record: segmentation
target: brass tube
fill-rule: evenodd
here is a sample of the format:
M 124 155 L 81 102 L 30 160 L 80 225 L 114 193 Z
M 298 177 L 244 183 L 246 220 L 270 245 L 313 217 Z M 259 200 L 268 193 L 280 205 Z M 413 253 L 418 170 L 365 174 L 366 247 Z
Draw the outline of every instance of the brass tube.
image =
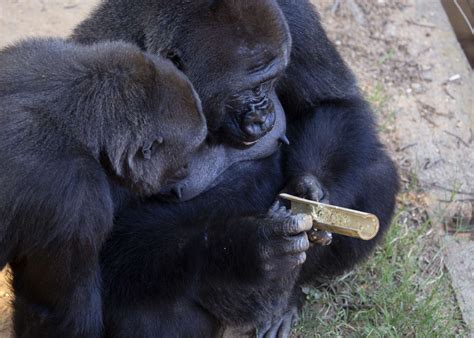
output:
M 291 201 L 291 209 L 293 213 L 301 213 L 310 215 L 313 219 L 313 228 L 321 231 L 325 231 L 346 236 L 357 238 L 364 240 L 371 240 L 376 236 L 379 230 L 379 220 L 375 215 L 359 211 L 326 204 L 308 200 L 287 194 L 280 194 L 281 198 Z

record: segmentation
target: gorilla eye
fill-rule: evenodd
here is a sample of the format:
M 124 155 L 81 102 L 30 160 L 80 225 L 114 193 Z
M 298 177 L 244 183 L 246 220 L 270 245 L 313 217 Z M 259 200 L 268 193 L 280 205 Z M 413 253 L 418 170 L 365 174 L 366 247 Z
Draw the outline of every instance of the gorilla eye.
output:
M 153 147 L 153 143 L 147 145 L 142 148 L 142 154 L 144 159 L 146 160 L 150 160 L 151 158 Z
M 171 49 L 169 50 L 167 50 L 165 54 L 165 57 L 171 61 L 179 70 L 184 71 L 184 62 L 183 62 L 180 54 L 177 50 Z
M 159 137 L 151 143 L 148 144 L 143 146 L 141 152 L 142 150 L 142 155 L 145 160 L 150 160 L 152 156 L 155 146 L 158 145 L 162 144 L 164 141 L 163 137 Z
M 256 87 L 252 90 L 253 92 L 256 96 L 260 96 L 262 95 L 262 91 L 263 91 L 262 85 L 260 85 Z

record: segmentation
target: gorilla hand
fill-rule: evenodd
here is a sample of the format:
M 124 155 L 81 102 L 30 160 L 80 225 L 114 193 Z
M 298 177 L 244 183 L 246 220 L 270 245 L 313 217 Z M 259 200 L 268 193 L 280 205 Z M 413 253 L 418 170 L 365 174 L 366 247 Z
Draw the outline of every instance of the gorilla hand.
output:
M 283 192 L 297 196 L 303 198 L 324 203 L 329 203 L 329 196 L 327 191 L 315 176 L 311 174 L 303 174 L 298 176 L 293 177 L 287 185 L 283 190 Z
M 301 308 L 304 301 L 304 295 L 302 298 L 299 291 L 295 288 L 287 306 L 282 312 L 274 314 L 273 317 L 265 321 L 257 327 L 256 338 L 286 338 L 290 336 L 292 326 L 298 319 Z M 328 203 L 328 194 L 322 186 L 318 179 L 314 175 L 308 174 L 303 174 L 292 178 L 282 192 L 290 194 L 307 199 L 324 203 Z M 329 236 L 331 238 L 330 234 L 326 232 L 311 230 L 313 237 L 317 232 L 324 239 Z M 321 245 L 326 245 L 323 240 Z
M 306 255 L 305 251 L 309 249 L 309 241 L 306 232 L 312 228 L 312 220 L 310 216 L 301 214 L 294 215 L 277 201 L 272 207 L 263 221 L 259 228 L 259 234 L 260 238 L 259 245 L 259 252 L 264 271 L 271 277 L 277 278 L 303 264 L 306 259 Z
M 275 203 L 265 215 L 244 217 L 230 221 L 207 229 L 204 239 L 199 238 L 195 243 L 205 243 L 205 249 L 200 263 L 201 271 L 199 280 L 199 303 L 223 322 L 239 328 L 246 325 L 254 328 L 261 324 L 263 320 L 272 318 L 286 310 L 302 265 L 306 258 L 306 251 L 309 247 L 309 241 L 306 233 L 312 226 L 311 216 L 301 214 L 293 215 L 279 203 Z M 252 311 L 249 311 L 249 304 L 252 304 Z M 190 251 L 196 258 L 195 251 Z
M 329 204 L 329 195 L 317 178 L 311 174 L 303 174 L 292 178 L 287 186 L 283 190 L 282 192 L 306 199 Z M 311 243 L 324 246 L 331 244 L 332 240 L 332 234 L 328 232 L 312 229 L 308 234 Z M 289 203 L 286 200 L 285 203 Z

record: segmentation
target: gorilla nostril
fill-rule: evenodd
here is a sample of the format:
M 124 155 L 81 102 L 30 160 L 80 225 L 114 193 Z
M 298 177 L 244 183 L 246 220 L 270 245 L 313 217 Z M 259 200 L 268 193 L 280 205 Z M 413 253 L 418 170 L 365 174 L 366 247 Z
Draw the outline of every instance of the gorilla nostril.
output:
M 247 135 L 247 138 L 251 138 L 251 141 L 255 141 L 259 139 L 272 130 L 276 119 L 275 114 L 273 109 L 258 109 L 248 111 L 243 117 L 241 123 L 241 128 L 243 132 Z
M 244 118 L 244 123 L 246 124 L 250 124 L 254 123 L 259 124 L 263 124 L 265 123 L 267 119 L 269 114 L 268 113 L 264 111 L 258 110 L 257 111 L 253 110 L 246 114 Z

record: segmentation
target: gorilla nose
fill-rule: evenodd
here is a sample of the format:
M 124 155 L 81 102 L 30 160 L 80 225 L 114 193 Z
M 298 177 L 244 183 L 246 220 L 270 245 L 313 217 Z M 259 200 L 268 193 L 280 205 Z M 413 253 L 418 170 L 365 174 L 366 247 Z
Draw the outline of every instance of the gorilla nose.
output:
M 254 142 L 258 140 L 272 130 L 276 119 L 273 107 L 270 109 L 261 110 L 257 109 L 252 109 L 242 118 L 241 128 L 247 137 L 247 141 Z

